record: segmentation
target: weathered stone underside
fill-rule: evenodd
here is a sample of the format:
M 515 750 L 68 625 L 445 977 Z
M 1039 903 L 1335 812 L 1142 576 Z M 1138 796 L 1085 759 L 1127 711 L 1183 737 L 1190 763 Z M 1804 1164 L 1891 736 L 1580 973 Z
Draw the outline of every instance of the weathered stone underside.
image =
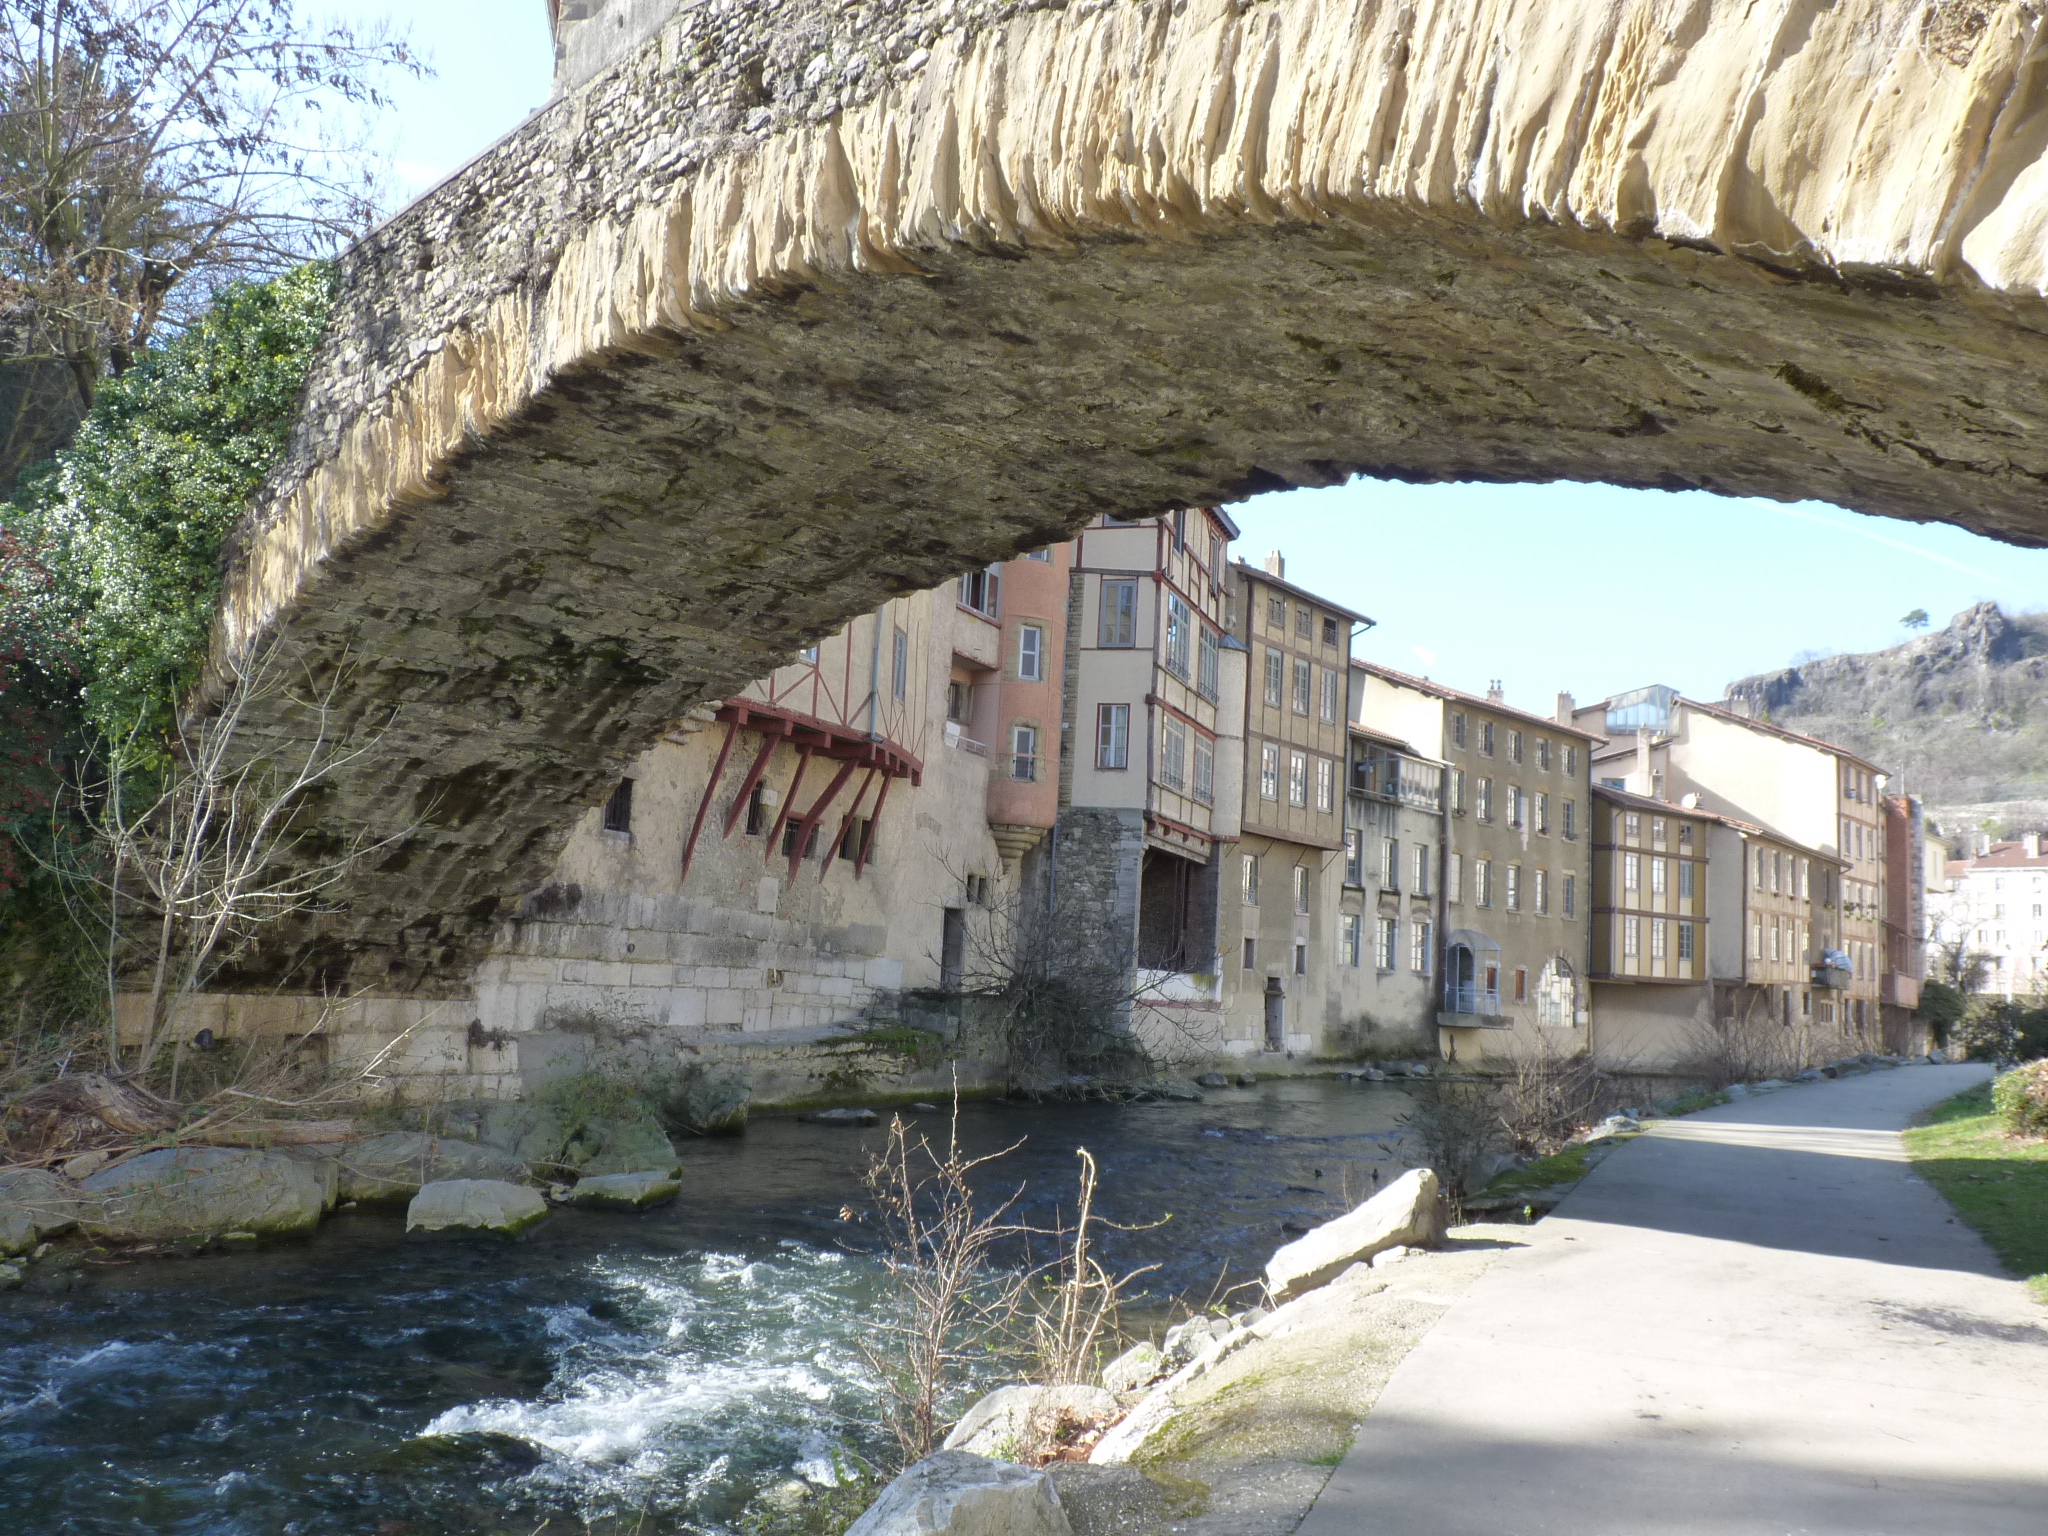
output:
M 652 44 L 551 107 L 357 251 L 293 455 L 241 537 L 219 644 L 237 654 L 264 638 L 332 677 L 363 755 L 320 811 L 334 829 L 416 827 L 345 892 L 348 911 L 253 967 L 300 984 L 451 987 L 622 763 L 695 702 L 735 689 L 846 617 L 972 564 L 1049 542 L 1105 508 L 1130 514 L 1350 476 L 1598 481 L 1801 498 L 2046 543 L 2048 80 L 2034 5 L 1416 0 L 867 0 L 684 4 Z M 1447 547 L 1433 578 L 1452 596 L 1478 552 Z M 305 722 L 281 702 L 261 717 L 266 738 L 295 739 Z

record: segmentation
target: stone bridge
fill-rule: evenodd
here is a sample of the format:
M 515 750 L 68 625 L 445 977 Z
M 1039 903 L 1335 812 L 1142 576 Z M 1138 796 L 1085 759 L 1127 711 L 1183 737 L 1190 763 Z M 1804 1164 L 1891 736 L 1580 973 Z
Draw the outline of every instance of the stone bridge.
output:
M 355 249 L 294 447 L 235 541 L 218 659 L 267 643 L 330 684 L 359 758 L 318 808 L 324 829 L 401 833 L 342 893 L 346 911 L 260 955 L 240 980 L 450 990 L 620 767 L 698 702 L 728 693 L 851 615 L 974 564 L 1054 540 L 1104 509 L 1133 515 L 1365 473 L 1408 479 L 1583 480 L 1797 498 L 2047 543 L 2048 78 L 2040 4 L 1840 0 L 557 0 L 558 92 L 548 107 Z M 309 716 L 281 698 L 259 709 L 251 747 L 301 739 Z M 1447 546 L 1434 572 L 1454 624 L 1462 575 L 1487 552 Z

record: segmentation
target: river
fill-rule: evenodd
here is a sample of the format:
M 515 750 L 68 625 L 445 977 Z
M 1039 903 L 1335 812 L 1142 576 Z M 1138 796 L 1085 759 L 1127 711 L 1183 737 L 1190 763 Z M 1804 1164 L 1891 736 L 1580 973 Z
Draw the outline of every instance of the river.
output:
M 861 1204 L 860 1165 L 883 1134 L 759 1116 L 741 1138 L 683 1144 L 683 1195 L 642 1216 L 561 1211 L 517 1244 L 407 1239 L 394 1212 L 341 1212 L 308 1241 L 253 1253 L 95 1268 L 82 1291 L 0 1297 L 0 1530 L 166 1536 L 523 1536 L 593 1531 L 675 1536 L 736 1532 L 757 1490 L 797 1474 L 828 1480 L 835 1456 L 876 1454 L 873 1395 L 857 1345 L 878 1314 L 880 1277 L 868 1224 L 841 1216 Z M 1103 1238 L 1113 1266 L 1157 1265 L 1131 1317 L 1156 1321 L 1176 1299 L 1198 1304 L 1252 1278 L 1287 1231 L 1327 1219 L 1403 1168 L 1397 1138 L 1407 1099 L 1395 1085 L 1282 1079 L 1189 1102 L 1110 1106 L 971 1103 L 960 1112 L 960 1139 L 974 1153 L 1023 1144 L 984 1171 L 977 1188 L 995 1198 L 1022 1186 L 1021 1212 L 1039 1224 L 1072 1207 L 1078 1146 L 1100 1162 L 1099 1213 L 1122 1223 L 1164 1223 Z M 915 1115 L 926 1134 L 945 1135 L 945 1113 Z

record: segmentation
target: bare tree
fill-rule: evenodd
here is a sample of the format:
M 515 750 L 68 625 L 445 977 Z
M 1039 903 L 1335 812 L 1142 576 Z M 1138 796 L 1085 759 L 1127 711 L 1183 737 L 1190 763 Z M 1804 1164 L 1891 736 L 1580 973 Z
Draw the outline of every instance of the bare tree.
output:
M 1031 1318 L 1036 1380 L 1049 1384 L 1083 1383 L 1093 1380 L 1102 1362 L 1100 1356 L 1118 1337 L 1118 1315 L 1123 1292 L 1133 1281 L 1159 1267 L 1151 1264 L 1116 1276 L 1102 1264 L 1091 1239 L 1091 1226 L 1110 1225 L 1093 1213 L 1099 1174 L 1092 1154 L 1082 1147 L 1077 1154 L 1081 1164 L 1075 1225 L 1069 1230 L 1063 1224 L 1051 1231 L 1059 1255 L 1038 1277 L 1052 1282 L 1042 1290 Z
M 335 248 L 365 227 L 379 207 L 377 172 L 359 123 L 387 103 L 378 84 L 388 71 L 422 72 L 402 40 L 381 24 L 300 21 L 294 0 L 10 0 L 0 7 L 0 358 L 0 408 L 0 488 L 61 440 L 92 402 L 101 377 L 130 367 L 162 324 L 181 324 L 223 280 L 266 276 Z

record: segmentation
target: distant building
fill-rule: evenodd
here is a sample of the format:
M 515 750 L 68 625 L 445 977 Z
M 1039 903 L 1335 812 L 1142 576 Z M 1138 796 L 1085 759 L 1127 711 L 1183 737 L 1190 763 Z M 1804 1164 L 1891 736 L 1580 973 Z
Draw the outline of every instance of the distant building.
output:
M 1936 901 L 1930 915 L 1929 947 L 1947 950 L 1950 964 L 1959 958 L 1976 991 L 2011 999 L 2048 995 L 2048 840 L 2037 832 L 2018 839 L 1998 841 L 1979 835 L 1966 858 L 1946 860 L 1947 897 Z
M 1915 1015 L 1926 973 L 1928 917 L 1926 900 L 1929 859 L 1927 826 L 1921 800 L 1913 795 L 1882 796 L 1883 829 L 1879 840 L 1884 859 L 1882 941 L 1885 959 L 1880 998 L 1880 1020 L 1885 1049 L 1903 1054 L 1919 1054 L 1927 1048 L 1926 1024 Z M 1936 849 L 1935 858 L 1945 858 L 1945 850 Z
M 1594 785 L 1592 1055 L 1610 1069 L 1676 1069 L 1709 1055 L 1715 1021 L 1741 1020 L 1796 1034 L 1798 1057 L 1816 1053 L 1811 1043 L 1835 1032 L 1835 995 L 1850 979 L 1838 947 L 1836 924 L 1839 860 L 1735 818 L 1602 785 Z
M 1354 719 L 1361 727 L 1433 754 L 1443 765 L 1444 828 L 1437 882 L 1441 895 L 1434 944 L 1436 1022 L 1443 1054 L 1454 1061 L 1514 1056 L 1551 1031 L 1549 1043 L 1569 1054 L 1584 1048 L 1589 1006 L 1585 980 L 1590 960 L 1590 766 L 1598 735 L 1575 724 L 1510 708 L 1497 688 L 1482 698 L 1383 667 L 1354 663 Z M 1395 943 L 1414 943 L 1415 907 L 1395 918 Z
M 1246 662 L 1240 826 L 1220 911 L 1225 1045 L 1234 1052 L 1285 1051 L 1321 1054 L 1356 1048 L 1344 1024 L 1347 1010 L 1341 979 L 1371 962 L 1357 909 L 1342 910 L 1350 729 L 1347 716 L 1351 640 L 1370 620 L 1287 581 L 1283 559 L 1275 552 L 1260 569 L 1235 561 L 1231 567 L 1231 632 Z
M 1885 824 L 1879 804 L 1886 775 L 1845 748 L 1685 697 L 1659 684 L 1575 709 L 1577 722 L 1608 736 L 1593 773 L 1601 786 L 1725 814 L 1841 863 L 1838 944 L 1851 961 L 1851 983 L 1844 998 L 1824 997 L 1839 1033 L 1862 1049 L 1881 1044 L 1879 1016 L 1887 954 L 1883 925 L 1886 866 Z M 1806 963 L 1817 964 L 1821 956 L 1808 953 Z

